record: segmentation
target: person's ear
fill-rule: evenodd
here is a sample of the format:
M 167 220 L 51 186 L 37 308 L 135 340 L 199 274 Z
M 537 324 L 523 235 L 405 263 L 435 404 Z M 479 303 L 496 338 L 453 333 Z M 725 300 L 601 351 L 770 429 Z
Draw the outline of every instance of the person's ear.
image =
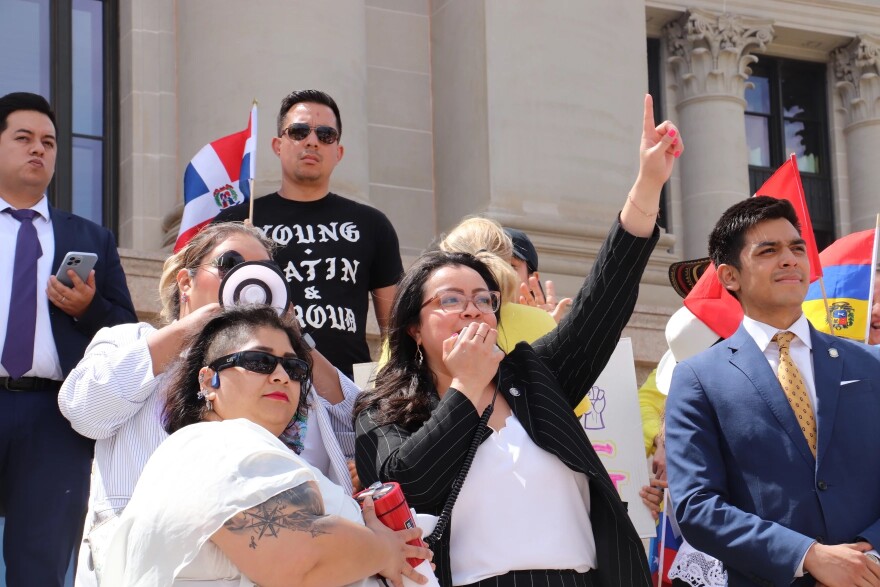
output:
M 338 163 L 342 160 L 344 153 L 344 146 L 338 143 L 337 144 L 337 163 Z
M 407 329 L 407 333 L 415 342 L 417 346 L 421 346 L 422 342 L 420 331 L 420 324 L 416 324 L 408 327 Z
M 192 286 L 192 276 L 189 269 L 184 268 L 179 270 L 176 276 L 176 280 L 178 284 L 179 290 L 182 292 L 187 292 Z
M 272 138 L 271 143 L 271 147 L 276 156 L 280 157 L 280 153 L 282 138 L 277 136 Z
M 716 272 L 718 278 L 724 288 L 731 292 L 739 291 L 741 287 L 739 271 L 734 266 L 726 264 L 722 264 L 717 267 Z
M 207 392 L 208 389 L 212 388 L 216 389 L 220 387 L 219 373 L 206 366 L 200 369 L 198 379 L 201 389 Z

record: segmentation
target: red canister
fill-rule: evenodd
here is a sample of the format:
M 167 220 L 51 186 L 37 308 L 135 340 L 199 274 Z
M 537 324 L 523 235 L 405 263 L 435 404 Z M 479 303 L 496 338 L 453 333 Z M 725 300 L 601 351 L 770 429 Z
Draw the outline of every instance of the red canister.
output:
M 399 483 L 393 482 L 381 483 L 377 482 L 354 496 L 362 508 L 364 499 L 367 495 L 372 497 L 377 518 L 388 528 L 397 531 L 416 527 L 416 524 Z M 420 564 L 423 559 L 407 558 L 408 563 L 414 568 Z M 416 546 L 427 546 L 421 539 L 414 539 L 407 543 Z

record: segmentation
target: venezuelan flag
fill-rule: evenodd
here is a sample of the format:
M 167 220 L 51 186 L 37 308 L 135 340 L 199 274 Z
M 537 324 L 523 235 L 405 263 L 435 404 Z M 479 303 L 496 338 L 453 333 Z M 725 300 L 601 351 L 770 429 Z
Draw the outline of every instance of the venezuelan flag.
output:
M 872 229 L 851 234 L 836 240 L 820 254 L 831 317 L 830 326 L 828 319 L 819 282 L 812 282 L 803 305 L 804 313 L 817 330 L 836 335 L 865 342 L 870 313 L 871 281 L 873 270 L 873 257 L 877 230 Z

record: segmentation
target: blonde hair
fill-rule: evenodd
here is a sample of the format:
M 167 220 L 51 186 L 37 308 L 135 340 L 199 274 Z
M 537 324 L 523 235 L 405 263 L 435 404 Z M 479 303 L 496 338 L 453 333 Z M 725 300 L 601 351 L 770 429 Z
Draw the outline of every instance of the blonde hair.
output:
M 485 217 L 473 216 L 464 219 L 444 237 L 438 246 L 442 251 L 470 253 L 486 264 L 499 284 L 502 300 L 506 302 L 514 302 L 518 300 L 519 279 L 511 264 L 513 253 L 513 243 L 498 222 Z
M 240 235 L 252 237 L 262 245 L 270 256 L 274 248 L 274 243 L 265 237 L 259 229 L 239 222 L 225 222 L 216 224 L 210 224 L 197 233 L 185 246 L 166 260 L 164 264 L 159 286 L 160 301 L 162 305 L 161 316 L 166 323 L 179 318 L 180 310 L 180 293 L 177 276 L 181 269 L 193 270 L 205 261 L 204 257 L 210 253 L 217 246 L 230 237 Z

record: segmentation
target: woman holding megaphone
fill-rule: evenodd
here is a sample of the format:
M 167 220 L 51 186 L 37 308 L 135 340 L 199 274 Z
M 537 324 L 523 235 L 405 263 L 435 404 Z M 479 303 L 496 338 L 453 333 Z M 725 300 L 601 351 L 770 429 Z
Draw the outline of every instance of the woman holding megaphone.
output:
M 158 329 L 145 322 L 102 329 L 93 339 L 82 360 L 65 381 L 59 393 L 59 407 L 78 433 L 96 440 L 94 469 L 91 481 L 89 506 L 77 571 L 77 586 L 96 585 L 96 571 L 100 572 L 107 543 L 148 459 L 167 436 L 160 419 L 165 400 L 162 390 L 168 366 L 184 352 L 186 340 L 203 329 L 206 323 L 220 312 L 219 293 L 224 277 L 245 262 L 270 261 L 272 244 L 258 229 L 239 223 L 225 223 L 206 226 L 180 250 L 166 260 L 160 282 L 161 316 L 167 324 Z M 342 399 L 356 396 L 357 389 L 325 362 L 317 361 L 325 367 L 316 370 L 315 383 L 331 404 L 343 405 Z M 295 434 L 284 437 L 294 448 L 301 448 L 303 439 Z M 337 483 L 351 482 L 343 462 L 344 477 L 329 475 Z M 323 434 L 325 444 L 334 440 Z
M 191 340 L 187 354 L 176 362 L 170 373 L 163 422 L 171 436 L 156 451 L 147 464 L 109 546 L 104 577 L 108 585 L 128 587 L 206 586 L 249 587 L 379 585 L 371 576 L 378 573 L 400 586 L 404 576 L 422 585 L 428 580 L 407 563 L 406 558 L 430 559 L 431 553 L 425 546 L 405 544 L 421 536 L 417 528 L 392 531 L 376 518 L 372 502 L 365 503 L 363 518 L 355 500 L 278 440 L 290 420 L 307 409 L 302 395 L 310 379 L 311 353 L 291 318 L 263 306 L 234 306 L 211 318 Z

